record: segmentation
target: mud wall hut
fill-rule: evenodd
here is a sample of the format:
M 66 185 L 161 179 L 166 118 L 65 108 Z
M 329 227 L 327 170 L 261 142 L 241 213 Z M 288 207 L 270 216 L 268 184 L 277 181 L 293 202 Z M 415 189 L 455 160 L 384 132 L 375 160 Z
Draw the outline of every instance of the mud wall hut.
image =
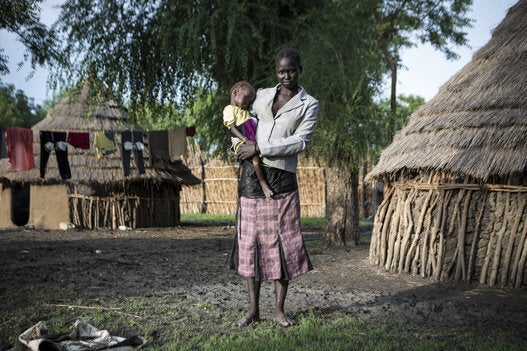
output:
M 367 180 L 379 180 L 385 183 L 385 197 L 375 217 L 369 257 L 372 263 L 391 271 L 410 273 L 440 281 L 449 279 L 466 282 L 477 281 L 490 285 L 513 286 L 526 286 L 527 231 L 527 0 L 521 0 L 509 9 L 506 17 L 493 31 L 491 40 L 476 53 L 470 62 L 446 82 L 439 90 L 436 96 L 412 115 L 408 125 L 395 136 L 393 142 L 382 152 L 379 162 L 367 176 Z
M 147 135 L 127 123 L 128 117 L 126 110 L 118 106 L 114 101 L 106 100 L 96 103 L 89 99 L 89 84 L 85 83 L 79 92 L 64 99 L 48 112 L 47 117 L 32 127 L 34 140 L 33 147 L 36 169 L 14 172 L 6 159 L 0 160 L 0 228 L 9 228 L 25 225 L 43 229 L 58 229 L 61 222 L 72 222 L 76 227 L 93 228 L 114 228 L 125 226 L 130 228 L 175 226 L 180 223 L 180 192 L 183 185 L 194 185 L 200 182 L 181 161 L 168 161 L 151 165 Z M 40 169 L 42 157 L 40 136 L 42 132 L 89 132 L 89 149 L 80 149 L 67 144 L 67 157 L 71 174 L 66 180 L 61 174 L 55 151 L 50 152 L 43 178 Z M 125 177 L 123 168 L 121 132 L 131 130 L 139 131 L 143 137 L 144 148 L 142 152 L 145 173 L 140 172 L 133 151 L 130 157 L 130 173 Z M 99 158 L 93 141 L 97 132 L 111 133 L 114 137 L 115 150 Z

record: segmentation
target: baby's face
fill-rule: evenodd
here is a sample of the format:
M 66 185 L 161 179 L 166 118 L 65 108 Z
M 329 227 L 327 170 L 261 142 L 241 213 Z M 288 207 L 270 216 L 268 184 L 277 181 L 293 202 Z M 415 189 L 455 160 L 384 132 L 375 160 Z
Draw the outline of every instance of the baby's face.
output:
M 250 89 L 242 87 L 238 89 L 233 92 L 234 96 L 234 101 L 236 105 L 237 106 L 243 109 L 248 109 L 249 105 L 250 106 L 254 99 L 254 97 Z

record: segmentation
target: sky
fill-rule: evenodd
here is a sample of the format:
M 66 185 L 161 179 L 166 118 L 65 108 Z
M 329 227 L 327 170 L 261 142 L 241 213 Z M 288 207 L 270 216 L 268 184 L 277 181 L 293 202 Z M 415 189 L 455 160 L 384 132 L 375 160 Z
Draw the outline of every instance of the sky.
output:
M 453 50 L 461 56 L 457 61 L 448 61 L 443 53 L 435 50 L 429 45 L 420 45 L 414 48 L 406 49 L 402 52 L 402 63 L 405 67 L 398 71 L 397 94 L 423 96 L 427 102 L 436 94 L 441 85 L 470 61 L 473 55 L 477 51 L 490 40 L 492 31 L 504 18 L 508 9 L 515 4 L 516 0 L 474 0 L 471 11 L 468 16 L 474 20 L 473 27 L 466 29 L 470 47 L 458 47 Z M 14 84 L 16 89 L 23 90 L 26 96 L 34 99 L 35 104 L 41 104 L 46 100 L 52 99 L 51 92 L 46 90 L 46 82 L 49 74 L 45 68 L 39 68 L 30 76 L 31 68 L 29 63 L 25 63 L 20 69 L 16 64 L 22 60 L 25 49 L 16 39 L 15 35 L 0 29 L 0 46 L 9 57 L 10 75 L 0 76 L 0 80 L 5 83 Z M 47 25 L 51 25 L 58 17 L 60 9 L 58 7 L 64 0 L 46 0 L 41 3 L 41 21 Z M 387 81 L 385 92 L 385 96 L 389 96 L 389 85 Z

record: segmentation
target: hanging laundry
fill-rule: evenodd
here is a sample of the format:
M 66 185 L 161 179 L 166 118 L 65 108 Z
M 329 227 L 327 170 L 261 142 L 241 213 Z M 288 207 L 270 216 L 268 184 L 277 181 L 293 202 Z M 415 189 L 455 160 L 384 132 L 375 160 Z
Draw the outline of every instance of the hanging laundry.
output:
M 47 163 L 51 152 L 55 150 L 56 157 L 60 175 L 62 179 L 71 179 L 71 172 L 68 159 L 67 142 L 66 144 L 67 132 L 60 132 L 40 131 L 41 154 L 40 157 L 40 177 L 43 178 L 45 177 Z
M 145 174 L 144 162 L 142 152 L 144 148 L 143 137 L 143 133 L 139 132 L 123 131 L 121 134 L 121 154 L 123 165 L 123 172 L 124 176 L 130 176 L 130 159 L 131 153 L 133 150 L 135 162 L 138 169 L 139 174 Z
M 148 132 L 148 143 L 150 154 L 150 163 L 151 167 L 163 167 L 165 162 L 170 160 L 169 146 L 168 137 L 168 130 L 161 130 L 159 131 L 152 131 Z
M 90 148 L 89 132 L 68 132 L 67 143 L 76 148 L 89 150 Z
M 5 128 L 0 126 L 0 158 L 6 158 L 8 157 L 7 146 L 6 136 L 6 132 Z
M 186 151 L 187 147 L 186 140 L 186 127 L 181 127 L 183 128 L 179 128 L 168 130 L 168 140 L 170 159 L 172 161 L 180 160 L 181 158 L 186 156 Z
M 192 137 L 195 135 L 196 129 L 195 131 L 195 126 L 185 127 L 186 136 Z
M 114 133 L 107 131 L 99 131 L 95 133 L 94 140 L 94 145 L 96 150 L 97 156 L 99 159 L 103 157 L 116 151 L 116 148 L 114 140 Z
M 8 156 L 8 161 L 14 171 L 23 171 L 31 169 L 35 167 L 33 148 L 33 132 L 31 129 L 17 128 L 6 128 L 6 137 Z

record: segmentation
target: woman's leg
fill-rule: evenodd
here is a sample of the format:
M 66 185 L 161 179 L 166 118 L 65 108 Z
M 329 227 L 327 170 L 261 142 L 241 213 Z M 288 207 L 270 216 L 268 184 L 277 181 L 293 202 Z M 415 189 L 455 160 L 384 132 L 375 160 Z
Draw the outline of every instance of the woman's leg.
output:
M 241 326 L 246 326 L 250 324 L 254 321 L 259 321 L 260 316 L 259 315 L 259 302 L 261 282 L 256 281 L 254 277 L 246 277 L 248 291 L 249 303 L 249 311 L 246 316 L 245 316 L 237 322 L 238 326 L 243 327 Z
M 290 325 L 296 324 L 294 320 L 287 317 L 284 310 L 285 301 L 287 294 L 289 282 L 288 280 L 275 280 L 275 313 L 274 317 L 275 321 L 285 327 L 292 326 Z

